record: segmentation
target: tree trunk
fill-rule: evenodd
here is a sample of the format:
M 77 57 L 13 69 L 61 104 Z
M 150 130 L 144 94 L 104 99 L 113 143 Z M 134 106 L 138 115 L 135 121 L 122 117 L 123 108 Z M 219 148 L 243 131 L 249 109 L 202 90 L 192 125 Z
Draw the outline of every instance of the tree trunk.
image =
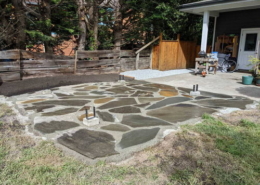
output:
M 92 6 L 89 11 L 90 17 L 91 21 L 92 19 L 93 25 L 93 40 L 91 44 L 91 49 L 93 50 L 97 50 L 98 48 L 98 27 L 99 15 L 98 10 L 99 12 L 98 6 L 99 6 L 97 2 L 95 0 L 92 5 Z
M 121 6 L 119 0 L 116 1 L 118 2 L 115 2 L 115 8 L 114 6 L 115 12 L 115 22 L 113 32 L 114 30 L 114 50 L 120 50 L 121 45 L 122 31 L 122 19 Z
M 78 45 L 78 50 L 85 50 L 86 40 L 86 30 L 85 13 L 84 0 L 76 0 L 76 2 L 78 6 L 78 10 L 77 13 L 78 11 L 79 27 L 80 31 Z

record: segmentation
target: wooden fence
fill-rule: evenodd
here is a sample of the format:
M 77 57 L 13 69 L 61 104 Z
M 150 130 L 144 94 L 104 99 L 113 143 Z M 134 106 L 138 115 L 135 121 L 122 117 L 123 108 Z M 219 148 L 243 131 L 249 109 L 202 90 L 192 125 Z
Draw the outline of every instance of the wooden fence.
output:
M 77 51 L 75 57 L 57 55 L 53 55 L 44 53 L 37 53 L 28 51 L 20 50 L 8 50 L 6 51 L 0 51 L 0 81 L 3 82 L 10 81 L 21 80 L 26 77 L 31 76 L 35 76 L 59 74 L 77 73 L 86 74 L 98 74 L 113 73 L 117 73 L 121 71 L 134 70 L 135 66 L 136 55 L 134 51 L 130 50 L 123 50 L 119 51 L 109 50 L 87 51 Z M 139 68 L 142 69 L 149 68 L 150 62 L 150 51 L 145 50 L 141 53 L 140 58 Z
M 178 39 L 174 41 L 162 40 L 162 37 L 160 40 L 159 45 L 155 45 L 153 48 L 152 55 L 152 69 L 157 69 L 161 71 L 176 69 L 180 69 L 193 68 L 195 67 L 195 59 L 197 56 L 200 50 L 200 46 L 197 46 L 196 42 L 186 41 L 180 41 L 180 37 L 178 34 Z M 207 52 L 209 52 L 209 48 L 208 47 Z

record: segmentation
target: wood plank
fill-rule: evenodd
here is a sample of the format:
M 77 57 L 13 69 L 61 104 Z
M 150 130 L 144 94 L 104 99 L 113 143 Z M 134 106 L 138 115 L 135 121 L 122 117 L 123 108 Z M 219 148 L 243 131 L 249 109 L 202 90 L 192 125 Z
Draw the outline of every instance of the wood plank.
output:
M 0 82 L 4 82 L 15 81 L 20 80 L 20 72 L 3 72 L 5 73 L 0 73 Z
M 61 59 L 65 60 L 74 59 L 74 57 L 73 56 L 69 56 L 57 55 L 46 53 L 41 53 L 33 52 L 29 51 L 21 50 L 21 58 L 24 59 L 35 59 L 39 60 L 44 59 Z
M 38 68 L 55 67 L 60 67 L 64 66 L 62 67 L 69 66 L 74 66 L 74 60 L 22 60 L 21 63 L 22 68 L 36 68 L 40 67 Z
M 166 42 L 162 41 L 161 43 L 160 41 L 159 58 L 159 70 L 163 71 L 166 70 L 176 69 L 177 64 L 178 48 L 179 43 L 174 41 L 172 42 Z
M 120 55 L 120 51 L 118 50 L 97 50 L 93 51 L 78 51 L 77 56 L 77 58 L 88 58 L 103 57 L 110 58 L 115 57 L 119 57 Z
M 64 68 L 39 68 L 27 69 L 23 69 L 23 75 L 27 76 L 28 75 L 32 75 L 43 74 L 47 73 L 45 74 L 54 73 L 73 73 L 74 69 L 73 67 L 66 67 Z
M 0 66 L 19 66 L 20 64 L 20 62 L 18 61 L 11 61 L 9 62 L 0 62 Z
M 91 61 L 79 60 L 77 63 L 78 68 L 87 67 L 94 67 L 104 65 L 120 65 L 120 59 L 102 59 L 104 60 L 95 61 Z
M 128 57 L 135 57 L 136 55 L 134 51 L 132 50 L 121 50 L 120 52 L 120 56 L 121 58 Z
M 20 50 L 7 50 L 5 51 L 0 51 L 0 59 L 14 59 L 19 60 L 20 58 Z
M 153 48 L 152 53 L 153 51 L 152 58 L 152 69 L 159 69 L 159 45 L 155 45 Z
M 20 66 L 0 66 L 0 71 L 20 71 Z

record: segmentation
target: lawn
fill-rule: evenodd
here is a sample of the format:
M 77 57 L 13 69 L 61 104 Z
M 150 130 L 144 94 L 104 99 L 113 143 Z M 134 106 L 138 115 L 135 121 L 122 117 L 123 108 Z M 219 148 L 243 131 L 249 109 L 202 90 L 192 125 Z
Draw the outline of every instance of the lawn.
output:
M 148 148 L 143 151 L 135 153 L 132 158 L 118 164 L 101 161 L 93 165 L 87 164 L 81 160 L 73 158 L 56 147 L 52 141 L 42 141 L 41 138 L 32 137 L 24 132 L 25 126 L 19 123 L 15 114 L 6 104 L 0 104 L 0 181 L 2 185 L 26 184 L 30 185 L 47 184 L 53 185 L 64 184 L 74 185 L 87 184 L 175 184 L 200 185 L 198 184 L 249 185 L 254 185 L 260 183 L 260 126 L 259 122 L 251 121 L 248 116 L 244 119 L 234 122 L 229 122 L 220 118 L 215 118 L 209 115 L 204 115 L 201 123 L 194 125 L 187 125 L 182 127 L 180 131 L 170 134 L 156 146 Z M 254 117 L 260 114 L 260 110 L 252 110 L 251 117 Z

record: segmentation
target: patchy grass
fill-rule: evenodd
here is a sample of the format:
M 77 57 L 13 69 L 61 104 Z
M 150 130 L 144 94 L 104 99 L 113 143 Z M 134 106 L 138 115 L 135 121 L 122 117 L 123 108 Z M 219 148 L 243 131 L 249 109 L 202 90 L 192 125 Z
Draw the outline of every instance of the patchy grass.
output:
M 0 181 L 2 185 L 25 184 L 31 185 L 46 184 L 54 185 L 65 184 L 73 185 L 100 184 L 154 184 L 158 185 L 162 184 L 185 185 L 211 185 L 215 184 L 224 185 L 255 185 L 260 183 L 260 124 L 252 120 L 248 112 L 246 119 L 234 120 L 229 124 L 227 119 L 224 121 L 205 114 L 202 123 L 191 126 L 183 126 L 182 131 L 168 135 L 164 140 L 155 146 L 148 148 L 143 151 L 137 153 L 129 160 L 116 164 L 111 164 L 101 161 L 94 165 L 88 165 L 69 157 L 54 146 L 53 142 L 39 141 L 24 134 L 24 127 L 16 120 L 14 115 L 9 107 L 5 105 L 0 105 L 0 141 Z

